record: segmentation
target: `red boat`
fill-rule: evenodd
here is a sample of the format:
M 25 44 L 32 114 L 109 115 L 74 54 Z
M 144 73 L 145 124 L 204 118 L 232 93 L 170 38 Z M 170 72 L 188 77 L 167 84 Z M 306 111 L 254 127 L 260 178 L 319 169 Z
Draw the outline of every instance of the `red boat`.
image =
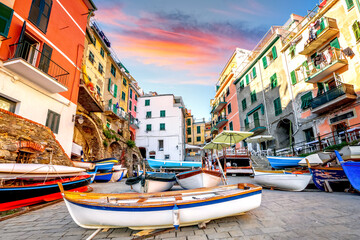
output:
M 2 181 L 4 182 L 0 188 L 0 211 L 5 211 L 13 209 L 31 205 L 43 202 L 53 201 L 62 198 L 59 187 L 57 183 L 62 183 L 65 189 L 69 191 L 83 192 L 88 190 L 88 186 L 91 182 L 92 178 L 92 175 L 87 174 L 78 176 L 66 178 L 61 178 L 53 180 L 37 182 L 26 181 L 17 179 Z

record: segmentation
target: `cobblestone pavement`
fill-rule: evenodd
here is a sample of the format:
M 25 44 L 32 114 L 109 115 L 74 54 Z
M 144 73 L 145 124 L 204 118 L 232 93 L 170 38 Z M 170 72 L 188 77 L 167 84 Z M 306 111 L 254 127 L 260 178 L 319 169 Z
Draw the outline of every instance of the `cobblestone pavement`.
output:
M 304 192 L 292 192 L 263 190 L 262 203 L 260 207 L 243 215 L 215 220 L 207 224 L 207 228 L 202 230 L 196 226 L 184 227 L 179 230 L 158 235 L 155 239 L 203 240 L 208 239 L 360 239 L 360 194 L 348 193 L 327 193 L 314 190 L 308 190 Z M 0 222 L 0 239 L 30 239 L 87 239 L 94 231 L 81 228 L 74 223 L 66 208 L 65 204 L 62 202 Z M 101 232 L 93 239 L 131 239 L 131 235 L 137 232 L 126 228 L 124 229 L 111 229 L 106 232 Z M 129 190 L 123 181 L 120 183 L 92 184 L 95 192 L 119 192 Z M 252 182 L 252 179 L 244 177 L 230 177 L 229 183 L 246 182 Z

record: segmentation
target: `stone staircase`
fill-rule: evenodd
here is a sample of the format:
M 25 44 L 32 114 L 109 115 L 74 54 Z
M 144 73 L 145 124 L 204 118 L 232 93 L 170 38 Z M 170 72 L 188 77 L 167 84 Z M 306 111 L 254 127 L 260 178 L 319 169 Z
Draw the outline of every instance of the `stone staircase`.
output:
M 266 157 L 264 156 L 260 156 L 252 155 L 251 157 L 252 163 L 254 168 L 261 169 L 271 169 L 271 167 Z

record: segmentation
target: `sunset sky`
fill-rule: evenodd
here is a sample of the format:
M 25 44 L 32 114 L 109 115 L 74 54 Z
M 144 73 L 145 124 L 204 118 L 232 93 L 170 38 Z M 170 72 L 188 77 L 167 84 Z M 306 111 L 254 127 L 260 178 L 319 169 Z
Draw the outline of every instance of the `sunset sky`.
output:
M 111 42 L 113 48 L 122 62 L 138 82 L 145 92 L 154 91 L 160 94 L 171 93 L 182 97 L 187 108 L 191 109 L 193 116 L 198 119 L 203 118 L 209 119 L 210 108 L 209 104 L 215 93 L 215 85 L 224 66 L 236 47 L 252 50 L 255 45 L 269 29 L 273 25 L 277 26 L 282 25 L 289 19 L 291 12 L 305 16 L 319 1 L 313 0 L 270 0 L 146 0 L 94 0 L 98 9 L 95 13 L 95 18 Z

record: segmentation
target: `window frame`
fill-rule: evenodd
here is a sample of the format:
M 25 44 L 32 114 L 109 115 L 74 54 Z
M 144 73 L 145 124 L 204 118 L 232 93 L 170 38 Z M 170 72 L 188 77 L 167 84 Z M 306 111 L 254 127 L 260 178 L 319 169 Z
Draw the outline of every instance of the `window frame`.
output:
M 32 0 L 31 7 L 30 5 L 30 10 L 28 16 L 28 20 L 32 23 L 40 30 L 44 33 L 46 34 L 47 32 L 47 28 L 48 26 L 51 13 L 53 2 L 54 1 L 50 0 L 47 1 L 50 1 L 50 4 L 46 3 L 47 0 L 41 0 L 40 1 L 40 6 L 38 6 L 39 11 L 37 16 L 36 19 L 32 19 L 31 14 L 33 10 L 33 6 L 35 10 L 35 6 L 36 8 L 38 7 L 34 5 L 36 1 L 37 0 Z M 45 4 L 48 5 L 48 13 L 46 17 L 47 21 L 46 24 L 45 29 L 42 29 L 40 26 L 41 19 L 43 16 L 43 15 Z
M 145 106 L 150 106 L 150 99 L 145 99 Z
M 46 120 L 45 126 L 49 128 L 53 133 L 58 134 L 58 130 L 59 130 L 61 116 L 60 114 L 53 111 L 49 109 L 48 108 L 48 112 Z M 51 123 L 49 122 L 50 120 L 51 122 Z
M 160 129 L 160 131 L 165 131 L 166 130 L 165 125 L 165 123 L 160 123 L 160 127 L 159 125 Z
M 160 110 L 160 117 L 166 117 L 166 110 Z
M 152 125 L 151 124 L 147 124 L 146 127 L 146 132 L 152 131 Z
M 4 4 L 0 2 L 0 7 L 4 8 L 5 11 L 8 11 L 8 16 L 6 16 L 0 15 L 0 19 L 3 20 L 4 23 L 5 21 L 4 28 L 3 32 L 0 32 L 0 36 L 2 36 L 6 38 L 8 37 L 8 35 L 13 16 L 14 10 L 10 8 Z

